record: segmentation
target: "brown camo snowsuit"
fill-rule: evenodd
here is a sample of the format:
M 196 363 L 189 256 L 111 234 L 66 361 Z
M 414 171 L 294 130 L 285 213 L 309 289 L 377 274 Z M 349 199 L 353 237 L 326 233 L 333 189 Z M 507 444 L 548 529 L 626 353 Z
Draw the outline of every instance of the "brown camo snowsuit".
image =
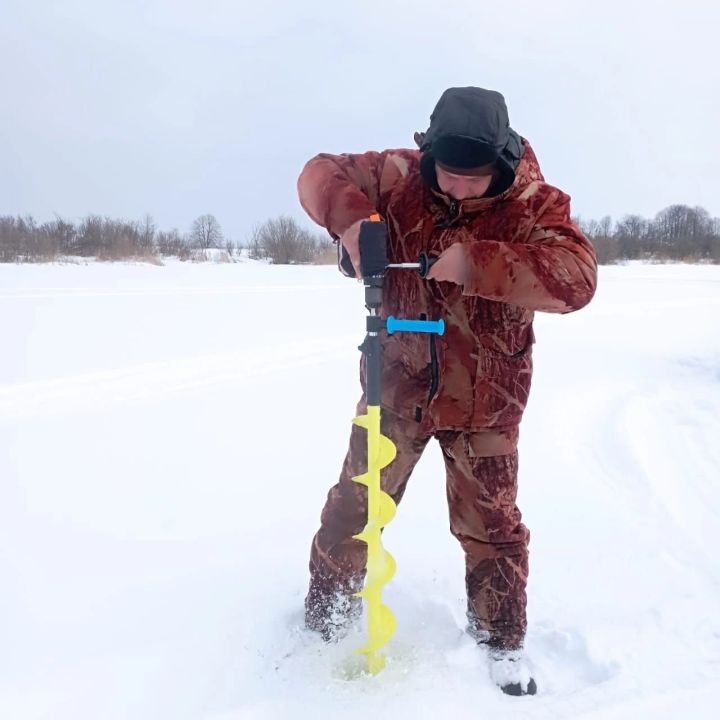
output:
M 382 486 L 399 503 L 412 470 L 430 438 L 437 438 L 444 455 L 451 530 L 465 551 L 469 630 L 479 639 L 501 648 L 521 647 L 526 629 L 526 592 L 529 533 L 516 506 L 518 427 L 528 399 L 532 375 L 533 311 L 565 313 L 584 307 L 594 295 L 597 269 L 594 250 L 570 218 L 569 196 L 545 183 L 531 146 L 523 139 L 523 151 L 511 187 L 495 197 L 454 201 L 427 182 L 420 170 L 421 152 L 403 149 L 352 155 L 319 155 L 307 163 L 298 181 L 299 198 L 307 213 L 336 239 L 354 222 L 378 212 L 389 226 L 388 251 L 390 262 L 414 262 L 423 251 L 436 256 L 457 241 L 470 245 L 470 273 L 465 285 L 424 280 L 413 270 L 387 270 L 381 311 L 384 317 L 444 319 L 447 331 L 440 337 L 408 333 L 383 334 L 382 429 L 398 447 L 397 459 L 382 472 Z M 365 432 L 353 426 L 348 453 L 338 482 L 329 492 L 320 527 L 312 543 L 306 616 L 309 627 L 326 628 L 334 611 L 356 612 L 359 606 L 348 596 L 362 586 L 366 544 L 352 539 L 366 524 L 365 488 L 350 479 L 366 470 Z M 365 412 L 364 394 L 358 405 L 358 413 Z M 364 390 L 364 356 L 361 362 L 361 382 Z

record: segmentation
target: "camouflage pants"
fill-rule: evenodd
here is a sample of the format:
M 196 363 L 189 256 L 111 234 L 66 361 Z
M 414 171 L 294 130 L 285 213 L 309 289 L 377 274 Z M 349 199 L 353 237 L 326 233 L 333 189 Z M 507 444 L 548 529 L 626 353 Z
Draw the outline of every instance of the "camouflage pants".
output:
M 490 431 L 467 432 L 432 429 L 425 424 L 402 419 L 383 409 L 382 430 L 397 446 L 397 458 L 382 473 L 382 487 L 399 504 L 411 473 L 429 440 L 434 437 L 438 440 L 444 456 L 451 531 L 465 552 L 469 632 L 480 642 L 503 648 L 518 648 L 522 646 L 526 628 L 526 592 L 529 532 L 521 522 L 521 515 L 516 505 L 518 459 L 517 452 L 517 427 L 506 432 Z M 361 601 L 350 596 L 363 585 L 366 560 L 366 544 L 351 537 L 364 529 L 367 520 L 366 488 L 350 479 L 366 470 L 366 432 L 353 425 L 348 451 L 338 483 L 330 489 L 321 517 L 321 526 L 312 542 L 310 564 L 311 581 L 305 604 L 307 626 L 322 631 L 339 616 L 358 615 Z

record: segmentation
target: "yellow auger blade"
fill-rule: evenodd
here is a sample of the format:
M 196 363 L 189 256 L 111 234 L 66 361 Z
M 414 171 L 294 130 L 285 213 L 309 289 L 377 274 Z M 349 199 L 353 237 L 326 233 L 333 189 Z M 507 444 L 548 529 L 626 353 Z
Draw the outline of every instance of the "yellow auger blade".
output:
M 355 418 L 352 422 L 367 430 L 368 460 L 368 469 L 366 473 L 352 478 L 356 481 L 368 487 L 368 521 L 366 527 L 355 538 L 366 543 L 368 548 L 366 585 L 357 595 L 364 599 L 367 607 L 368 627 L 368 642 L 356 652 L 367 655 L 368 673 L 377 674 L 385 667 L 385 659 L 379 650 L 389 642 L 396 630 L 396 620 L 391 610 L 382 603 L 381 594 L 382 588 L 394 576 L 396 568 L 395 560 L 383 547 L 381 541 L 381 530 L 395 517 L 396 505 L 390 496 L 381 489 L 380 471 L 394 460 L 397 452 L 396 446 L 390 439 L 380 433 L 380 406 L 368 406 L 366 415 Z

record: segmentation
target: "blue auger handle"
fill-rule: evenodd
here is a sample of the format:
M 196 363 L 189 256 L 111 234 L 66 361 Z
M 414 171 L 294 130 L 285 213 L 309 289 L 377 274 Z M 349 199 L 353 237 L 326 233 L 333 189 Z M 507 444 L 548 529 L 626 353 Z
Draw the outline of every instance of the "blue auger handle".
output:
M 433 321 L 423 320 L 408 320 L 398 319 L 392 316 L 388 316 L 386 323 L 386 330 L 389 335 L 399 332 L 435 333 L 443 336 L 445 327 L 444 320 Z

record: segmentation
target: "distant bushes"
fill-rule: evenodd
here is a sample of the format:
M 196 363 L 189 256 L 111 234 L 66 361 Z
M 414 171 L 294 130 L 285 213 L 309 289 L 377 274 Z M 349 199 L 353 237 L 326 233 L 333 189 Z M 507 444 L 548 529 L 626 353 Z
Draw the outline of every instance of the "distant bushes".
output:
M 254 230 L 249 244 L 249 253 L 251 258 L 260 259 L 267 258 L 275 264 L 304 264 L 315 263 L 319 264 L 334 263 L 338 260 L 336 252 L 330 239 L 315 235 L 300 227 L 294 219 L 288 216 L 281 216 L 275 219 L 270 219 Z
M 177 228 L 169 231 L 158 230 L 151 216 L 146 216 L 143 221 L 118 220 L 94 215 L 89 215 L 76 224 L 59 218 L 39 225 L 31 216 L 0 216 L 0 262 L 46 262 L 68 257 L 82 257 L 108 261 L 133 259 L 158 263 L 161 256 L 174 256 L 184 260 L 193 259 L 194 251 L 209 248 L 223 248 L 231 257 L 238 247 L 224 238 L 218 221 L 211 215 L 203 215 L 194 221 L 188 234 L 182 234 Z
M 627 260 L 670 261 L 720 263 L 720 219 L 711 217 L 704 208 L 682 205 L 673 205 L 659 212 L 652 221 L 637 215 L 628 215 L 614 224 L 610 216 L 598 221 L 577 219 L 583 231 L 593 244 L 601 264 L 612 264 Z
M 176 256 L 182 260 L 201 261 L 207 259 L 233 261 L 240 247 L 224 236 L 220 224 L 212 214 L 197 217 L 185 235 L 177 229 L 159 231 L 150 215 L 139 222 L 89 215 L 76 224 L 59 218 L 39 224 L 31 216 L 0 216 L 0 262 L 46 262 L 74 256 L 95 258 L 108 261 L 132 259 L 158 263 L 162 257 Z M 599 221 L 575 218 L 595 247 L 601 264 L 610 264 L 630 260 L 699 262 L 720 263 L 720 219 L 711 217 L 704 208 L 673 204 L 649 220 L 637 215 L 628 215 L 616 222 L 607 216 Z M 247 242 L 249 257 L 279 264 L 336 264 L 337 250 L 328 237 L 309 232 L 288 216 L 279 216 L 256 227 Z M 224 253 L 206 252 L 217 248 Z
M 147 216 L 141 221 L 129 221 L 89 215 L 76 224 L 59 218 L 49 222 L 38 223 L 30 216 L 0 216 L 0 262 L 48 262 L 70 257 L 96 258 L 104 261 L 125 260 L 139 260 L 149 262 L 160 262 L 162 257 L 176 257 L 182 260 L 224 262 L 233 261 L 241 247 L 225 237 L 218 221 L 212 214 L 198 216 L 185 235 L 175 228 L 168 231 L 157 229 L 151 216 Z M 324 263 L 336 263 L 336 251 L 330 240 L 303 229 L 291 217 L 281 216 L 265 222 L 254 230 L 248 242 L 250 257 L 279 264 Z
M 158 233 L 149 215 L 143 222 L 115 220 L 94 215 L 89 215 L 77 224 L 58 218 L 52 221 L 39 224 L 30 216 L 24 217 L 0 216 L 0 262 L 46 262 L 69 256 L 92 257 L 102 260 L 140 259 L 152 261 L 162 254 L 181 254 L 188 250 L 188 241 L 176 231 L 169 233 Z

